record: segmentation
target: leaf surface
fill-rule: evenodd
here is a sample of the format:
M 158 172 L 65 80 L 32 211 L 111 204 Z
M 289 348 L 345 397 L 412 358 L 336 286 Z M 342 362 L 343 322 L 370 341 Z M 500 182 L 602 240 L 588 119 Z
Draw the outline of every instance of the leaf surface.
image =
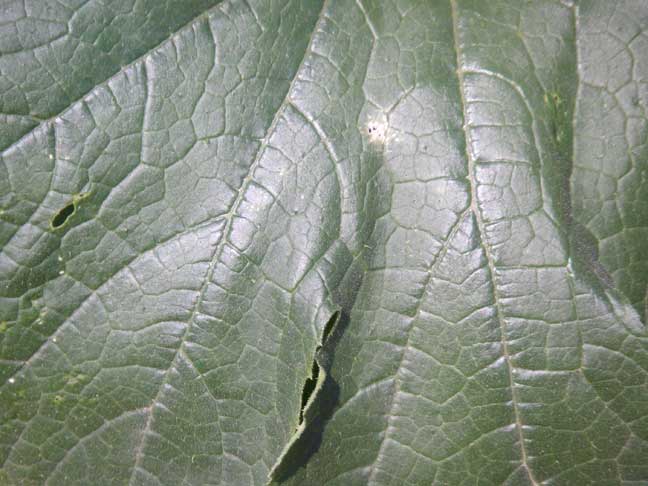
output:
M 648 480 L 648 350 L 645 327 L 648 279 L 648 121 L 648 6 L 634 0 L 440 1 L 116 1 L 112 7 L 92 0 L 85 2 L 10 2 L 0 10 L 0 147 L 0 484 L 221 484 L 225 485 L 640 484 Z

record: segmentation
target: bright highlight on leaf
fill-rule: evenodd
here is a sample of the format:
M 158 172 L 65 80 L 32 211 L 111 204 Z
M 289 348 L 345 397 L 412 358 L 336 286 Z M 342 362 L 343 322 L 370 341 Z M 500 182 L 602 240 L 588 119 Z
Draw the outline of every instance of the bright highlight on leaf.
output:
M 209 0 L 19 1 L 0 5 L 0 485 L 221 485 L 226 486 L 631 485 L 648 483 L 648 49 L 648 3 L 638 0 Z

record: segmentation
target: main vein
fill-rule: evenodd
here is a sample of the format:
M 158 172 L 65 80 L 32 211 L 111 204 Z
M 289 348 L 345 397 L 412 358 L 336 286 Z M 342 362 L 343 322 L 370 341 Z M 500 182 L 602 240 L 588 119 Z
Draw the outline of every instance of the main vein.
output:
M 471 197 L 471 208 L 477 224 L 493 287 L 493 295 L 497 320 L 499 324 L 503 358 L 506 364 L 510 386 L 515 425 L 517 432 L 522 464 L 532 485 L 537 486 L 539 484 L 534 477 L 528 462 L 529 457 L 525 442 L 517 392 L 514 379 L 513 366 L 508 344 L 506 325 L 497 290 L 498 286 L 496 268 L 488 243 L 485 230 L 485 225 L 478 206 L 476 197 L 477 191 L 477 184 L 475 178 L 475 161 L 470 148 L 470 135 L 467 129 L 467 120 L 466 101 L 464 91 L 464 76 L 462 68 L 462 51 L 459 35 L 458 17 L 456 0 L 450 0 L 453 30 L 454 48 L 456 56 L 456 66 L 463 117 L 466 159 L 467 158 Z
M 310 38 L 301 60 L 300 64 L 293 77 L 283 100 L 277 109 L 270 125 L 257 151 L 254 161 L 250 166 L 236 197 L 225 217 L 225 226 L 221 237 L 216 245 L 200 289 L 181 339 L 180 344 L 165 374 L 163 381 L 151 403 L 149 413 L 145 427 L 140 438 L 140 442 L 136 448 L 136 459 L 129 484 L 132 484 L 135 473 L 141 466 L 141 462 L 144 456 L 144 450 L 146 437 L 153 423 L 153 408 L 160 397 L 168 378 L 170 370 L 172 370 L 179 356 L 183 355 L 189 358 L 184 349 L 186 341 L 201 305 L 215 269 L 225 247 L 231 229 L 235 214 L 244 199 L 246 190 L 254 178 L 254 173 L 260 162 L 270 139 L 280 119 L 284 109 L 290 103 L 290 94 L 308 55 L 311 50 L 314 36 L 325 10 L 327 1 L 324 1 L 321 10 Z

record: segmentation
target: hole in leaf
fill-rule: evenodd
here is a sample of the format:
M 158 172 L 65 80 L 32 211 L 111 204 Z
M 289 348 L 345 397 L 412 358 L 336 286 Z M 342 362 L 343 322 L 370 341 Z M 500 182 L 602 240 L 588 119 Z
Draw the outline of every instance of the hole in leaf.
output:
M 306 379 L 302 392 L 300 413 L 299 418 L 299 424 L 303 423 L 303 418 L 304 410 L 310 398 L 316 387 L 319 375 L 320 368 L 316 360 L 314 359 L 311 373 L 311 377 Z
M 75 203 L 72 201 L 63 208 L 52 218 L 51 223 L 52 228 L 58 228 L 64 225 L 70 216 L 75 212 L 76 208 Z
M 341 312 L 338 311 L 334 312 L 334 313 L 326 324 L 323 330 L 322 339 L 322 344 L 326 343 L 327 340 L 332 331 L 340 317 L 340 313 Z
M 76 211 L 80 203 L 85 199 L 89 197 L 90 192 L 81 192 L 73 195 L 72 200 L 64 207 L 51 219 L 50 224 L 52 229 L 56 229 L 62 227 Z
M 272 480 L 272 484 L 281 484 L 289 478 L 294 476 L 320 448 L 323 442 L 324 430 L 340 402 L 340 387 L 330 372 L 333 363 L 335 359 L 335 350 L 349 324 L 349 317 L 347 313 L 341 310 L 333 313 L 323 329 L 321 340 L 322 344 L 316 347 L 314 360 L 310 377 L 305 380 L 302 390 L 301 409 L 299 416 L 299 422 L 291 439 L 286 445 L 279 458 L 270 471 L 269 476 Z M 354 305 L 355 297 L 345 302 L 350 306 Z M 352 282 L 356 289 L 360 283 L 359 279 Z

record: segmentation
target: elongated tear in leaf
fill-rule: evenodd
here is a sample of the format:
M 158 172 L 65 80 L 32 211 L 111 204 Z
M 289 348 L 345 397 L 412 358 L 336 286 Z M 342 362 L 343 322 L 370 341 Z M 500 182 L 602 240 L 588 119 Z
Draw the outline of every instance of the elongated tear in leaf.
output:
M 302 455 L 307 447 L 302 444 L 305 437 L 311 424 L 317 421 L 318 415 L 316 404 L 327 380 L 327 374 L 325 369 L 318 364 L 317 359 L 317 354 L 322 351 L 319 347 L 314 362 L 312 375 L 306 381 L 302 395 L 302 401 L 297 428 L 269 473 L 268 478 L 270 482 L 279 480 L 286 475 L 286 472 L 293 464 L 301 462 L 294 459 Z
M 323 329 L 321 340 L 321 344 L 316 349 L 312 365 L 310 377 L 306 379 L 302 392 L 301 406 L 300 408 L 299 425 L 304 421 L 304 412 L 309 404 L 311 398 L 316 390 L 320 374 L 320 366 L 317 360 L 321 352 L 322 348 L 335 328 L 340 318 L 340 311 L 336 311 L 329 319 Z
M 280 481 L 290 473 L 291 468 L 304 462 L 303 456 L 307 456 L 315 450 L 313 444 L 318 442 L 317 437 L 321 435 L 321 429 L 327 417 L 328 412 L 332 411 L 332 405 L 337 399 L 337 385 L 330 380 L 326 371 L 330 368 L 332 355 L 335 347 L 335 339 L 333 339 L 337 326 L 341 320 L 341 311 L 336 311 L 330 317 L 323 329 L 320 342 L 315 351 L 310 375 L 305 381 L 302 391 L 300 412 L 297 427 L 294 434 L 286 445 L 269 474 L 269 481 Z M 321 403 L 331 401 L 323 407 Z
M 316 388 L 317 382 L 319 376 L 320 368 L 316 360 L 314 358 L 312 368 L 311 377 L 306 380 L 304 387 L 302 391 L 302 395 L 299 420 L 299 424 L 303 423 L 304 410 L 309 402 L 309 400 Z
M 298 424 L 302 424 L 304 420 L 304 412 L 317 387 L 320 374 L 320 366 L 317 360 L 322 348 L 328 339 L 334 329 L 340 318 L 340 311 L 335 311 L 324 326 L 320 342 L 321 344 L 317 346 L 311 369 L 311 373 L 310 377 L 306 379 L 302 392 L 300 411 L 299 420 Z
M 324 345 L 328 339 L 331 334 L 333 330 L 336 326 L 340 318 L 340 311 L 336 311 L 331 317 L 325 326 L 322 335 L 321 343 Z

